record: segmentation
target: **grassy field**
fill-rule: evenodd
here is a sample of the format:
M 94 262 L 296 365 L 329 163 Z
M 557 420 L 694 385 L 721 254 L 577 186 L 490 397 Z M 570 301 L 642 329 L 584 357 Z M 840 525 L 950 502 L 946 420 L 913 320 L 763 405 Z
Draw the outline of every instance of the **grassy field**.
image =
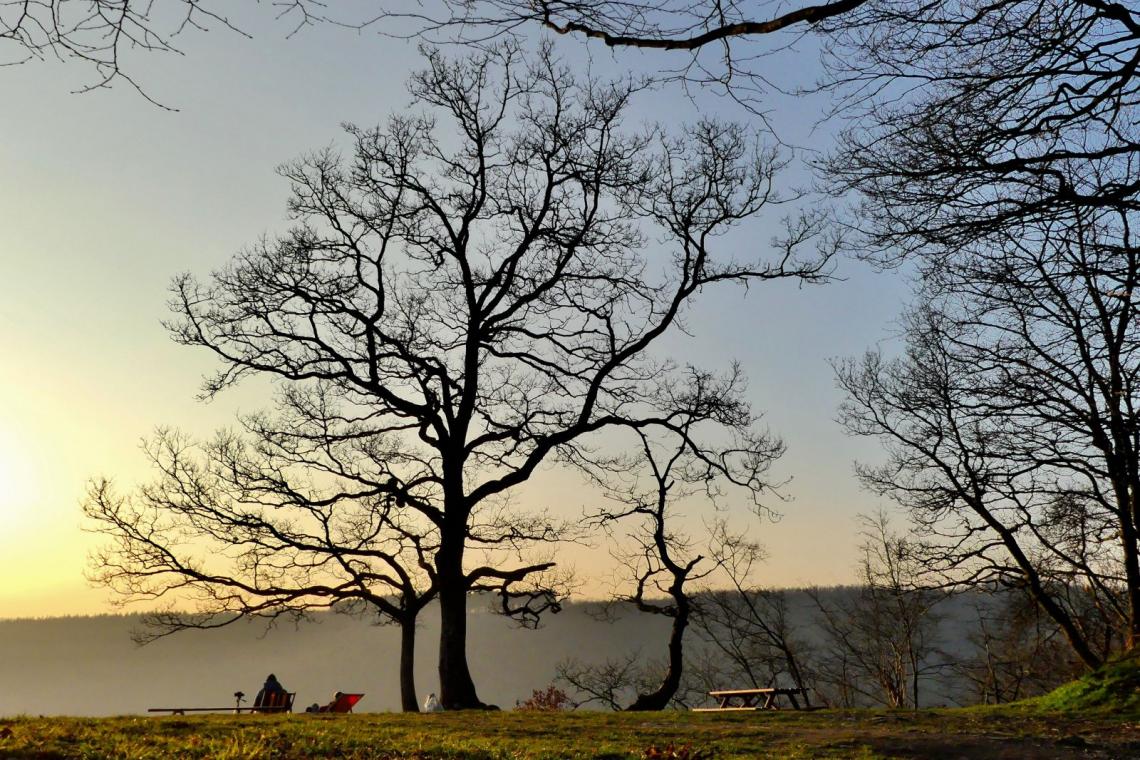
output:
M 911 712 L 845 711 L 709 714 L 674 712 L 656 714 L 483 712 L 419 715 L 385 714 L 334 716 L 325 715 L 78 718 L 20 718 L 0 720 L 0 758 L 386 758 L 508 760 L 563 758 L 692 760 L 750 758 L 1031 758 L 1140 758 L 1140 715 L 1130 712 L 1051 713 L 1023 707 L 1003 710 L 970 709 Z

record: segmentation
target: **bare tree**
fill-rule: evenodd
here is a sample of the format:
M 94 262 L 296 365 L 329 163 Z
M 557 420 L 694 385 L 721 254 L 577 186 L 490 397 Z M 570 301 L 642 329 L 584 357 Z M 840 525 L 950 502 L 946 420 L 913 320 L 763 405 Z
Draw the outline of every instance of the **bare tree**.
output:
M 909 319 L 906 357 L 890 362 L 875 354 L 839 366 L 839 379 L 849 397 L 840 416 L 850 431 L 884 440 L 890 455 L 883 467 L 862 467 L 859 474 L 871 488 L 905 505 L 927 534 L 931 569 L 961 583 L 1004 583 L 1024 587 L 1059 626 L 1082 661 L 1095 667 L 1118 645 L 1106 631 L 1117 630 L 1127 648 L 1135 645 L 1138 628 L 1137 481 L 1137 324 L 1132 294 L 1140 268 L 1130 231 L 1129 213 L 1079 213 L 991 249 L 987 242 L 942 258 L 929 276 L 924 306 Z M 1093 623 L 1087 614 L 1088 604 L 1099 611 Z
M 891 707 L 919 708 L 923 678 L 946 668 L 938 644 L 939 616 L 933 611 L 945 594 L 920 587 L 923 568 L 914 555 L 908 539 L 891 531 L 887 517 L 881 513 L 874 517 L 863 517 L 864 526 L 860 575 L 861 585 L 851 590 L 850 595 L 826 595 L 818 589 L 809 592 L 818 609 L 826 641 L 820 650 L 816 674 L 817 681 L 829 690 L 827 697 L 832 704 L 853 705 L 861 698 Z
M 706 589 L 696 600 L 697 608 L 694 625 L 708 653 L 701 667 L 710 672 L 703 680 L 710 682 L 710 689 L 723 688 L 724 683 L 748 684 L 760 688 L 787 681 L 793 686 L 804 690 L 805 703 L 810 706 L 812 646 L 790 612 L 787 591 L 763 588 L 756 580 L 757 567 L 765 556 L 762 547 L 742 534 L 733 534 L 722 528 L 719 532 L 712 556 L 721 572 L 717 580 L 727 580 L 726 587 Z
M 416 521 L 399 508 L 394 497 L 363 485 L 373 474 L 369 459 L 379 453 L 376 440 L 331 430 L 338 418 L 327 405 L 314 417 L 316 406 L 330 399 L 292 393 L 282 403 L 297 412 L 277 420 L 262 415 L 245 420 L 246 437 L 224 432 L 202 445 L 193 445 L 183 434 L 161 430 L 145 449 L 160 476 L 131 496 L 119 496 L 106 479 L 92 482 L 84 507 L 93 529 L 109 537 L 111 542 L 92 556 L 90 578 L 121 593 L 123 602 L 172 599 L 172 605 L 149 613 L 137 637 L 143 643 L 181 630 L 219 628 L 245 618 L 298 618 L 314 610 L 360 606 L 401 627 L 399 669 L 402 707 L 406 711 L 418 711 L 414 673 L 415 631 L 418 614 L 438 593 L 430 558 L 438 544 L 438 533 L 430 523 Z
M 457 61 L 428 52 L 428 68 L 412 78 L 413 108 L 375 129 L 348 128 L 355 143 L 350 163 L 326 149 L 282 169 L 294 188 L 289 207 L 297 224 L 282 237 L 253 245 L 205 283 L 184 275 L 174 284 L 175 339 L 213 351 L 224 367 L 204 384 L 209 397 L 252 375 L 275 377 L 284 388 L 318 386 L 346 412 L 332 421 L 340 432 L 374 442 L 373 473 L 361 477 L 360 490 L 434 530 L 431 564 L 441 615 L 440 659 L 441 700 L 448 709 L 480 706 L 465 654 L 469 590 L 487 585 L 511 590 L 504 599 L 528 598 L 521 587 L 548 562 L 504 564 L 504 551 L 560 537 L 559 524 L 545 514 L 513 510 L 507 497 L 545 462 L 576 462 L 591 438 L 605 429 L 675 428 L 687 413 L 684 374 L 649 352 L 658 338 L 670 331 L 698 292 L 722 283 L 748 283 L 779 278 L 823 279 L 833 246 L 813 215 L 795 217 L 771 260 L 755 252 L 713 254 L 717 237 L 779 199 L 771 184 L 778 157 L 733 125 L 705 121 L 676 137 L 622 129 L 622 117 L 637 88 L 632 83 L 579 83 L 544 50 L 529 66 L 510 45 Z M 663 242 L 651 260 L 645 253 L 650 233 Z M 440 119 L 454 129 L 445 138 L 436 132 Z M 538 590 L 539 608 L 553 602 Z
M 639 652 L 634 651 L 602 662 L 585 662 L 577 658 L 568 658 L 556 664 L 556 680 L 572 688 L 575 693 L 574 708 L 595 704 L 614 711 L 621 711 L 629 700 L 629 694 L 637 691 L 639 686 L 645 683 L 644 661 Z
M 626 596 L 618 596 L 615 601 L 631 604 L 640 612 L 663 616 L 671 620 L 664 677 L 653 689 L 638 694 L 626 710 L 662 710 L 668 705 L 680 685 L 684 664 L 684 638 L 692 613 L 691 591 L 685 585 L 705 577 L 714 569 L 710 564 L 698 569 L 706 557 L 693 551 L 691 541 L 668 527 L 667 510 L 677 484 L 676 478 L 683 480 L 685 475 L 674 475 L 674 468 L 683 469 L 682 457 L 686 453 L 683 446 L 662 457 L 656 453 L 645 431 L 638 431 L 645 458 L 654 481 L 652 493 L 639 493 L 634 489 L 620 500 L 626 505 L 614 511 L 608 511 L 593 519 L 604 526 L 633 517 L 643 518 L 644 523 L 626 535 L 633 546 L 617 557 L 620 563 L 634 573 L 634 590 Z
M 635 430 L 641 452 L 603 464 L 583 465 L 588 472 L 608 487 L 609 500 L 617 506 L 603 508 L 587 519 L 612 535 L 632 521 L 614 556 L 631 575 L 632 591 L 622 590 L 613 598 L 615 604 L 632 606 L 641 613 L 663 616 L 671 620 L 663 678 L 650 689 L 640 692 L 626 710 L 663 710 L 674 698 L 680 686 L 684 667 L 684 639 L 694 612 L 693 587 L 719 570 L 715 558 L 702 554 L 697 542 L 677 527 L 677 508 L 695 498 L 716 504 L 731 490 L 742 490 L 757 509 L 762 491 L 768 490 L 764 473 L 784 449 L 780 441 L 755 428 L 756 420 L 744 396 L 745 386 L 738 367 L 722 379 L 691 369 L 686 384 L 680 387 L 674 406 L 686 411 L 663 436 L 650 427 Z M 627 480 L 619 486 L 614 476 Z

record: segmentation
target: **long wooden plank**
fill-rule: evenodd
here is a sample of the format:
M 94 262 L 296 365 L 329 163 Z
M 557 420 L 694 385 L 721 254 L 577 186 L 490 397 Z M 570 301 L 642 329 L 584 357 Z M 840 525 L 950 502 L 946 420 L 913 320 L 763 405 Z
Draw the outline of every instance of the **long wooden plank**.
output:
M 758 707 L 712 707 L 710 708 L 691 708 L 691 711 L 706 711 L 710 712 L 733 711 L 757 711 L 763 708 Z
M 770 687 L 766 688 L 735 690 L 720 690 L 707 692 L 711 696 L 733 696 L 756 695 L 762 695 L 774 693 L 786 695 L 805 692 L 805 689 L 795 688 L 775 688 Z
M 147 712 L 168 712 L 176 714 L 190 712 L 229 712 L 233 713 L 268 712 L 283 712 L 287 710 L 287 706 L 265 707 L 247 707 L 236 708 L 232 706 L 226 707 L 210 707 L 188 708 L 148 708 Z
M 773 688 L 757 688 L 759 689 L 727 690 L 710 691 L 708 694 L 715 697 L 722 696 L 731 696 L 760 695 L 774 692 L 780 690 Z

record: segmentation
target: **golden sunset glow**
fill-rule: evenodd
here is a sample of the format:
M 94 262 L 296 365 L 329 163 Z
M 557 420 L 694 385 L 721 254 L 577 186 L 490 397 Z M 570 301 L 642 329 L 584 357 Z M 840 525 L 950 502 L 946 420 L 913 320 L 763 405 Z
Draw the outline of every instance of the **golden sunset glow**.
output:
M 10 430 L 0 428 L 0 546 L 20 539 L 21 532 L 30 522 L 33 516 L 33 506 L 36 500 L 37 485 L 41 477 L 35 462 L 27 453 L 22 441 Z

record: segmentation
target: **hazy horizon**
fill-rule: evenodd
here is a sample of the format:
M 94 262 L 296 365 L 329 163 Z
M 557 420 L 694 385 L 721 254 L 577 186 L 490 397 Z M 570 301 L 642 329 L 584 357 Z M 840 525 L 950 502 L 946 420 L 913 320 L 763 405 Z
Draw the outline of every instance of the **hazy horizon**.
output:
M 138 614 L 114 614 L 0 621 L 0 649 L 7 655 L 0 660 L 0 717 L 21 714 L 65 714 L 90 716 L 145 714 L 149 707 L 229 707 L 237 690 L 245 692 L 247 705 L 268 673 L 273 672 L 288 690 L 296 692 L 295 713 L 314 703 L 326 704 L 336 691 L 366 693 L 355 712 L 396 711 L 400 709 L 398 676 L 399 628 L 389 625 L 378 626 L 361 616 L 322 611 L 302 622 L 282 621 L 268 629 L 264 621 L 242 621 L 219 630 L 185 630 L 140 647 L 132 642 L 128 633 L 141 622 Z M 571 603 L 559 614 L 547 616 L 539 630 L 524 630 L 478 603 L 469 612 L 469 657 L 472 674 L 483 701 L 508 709 L 554 681 L 557 664 L 566 657 L 594 663 L 636 652 L 646 662 L 662 660 L 670 622 L 665 617 L 625 610 L 609 622 L 595 618 L 596 603 Z M 436 669 L 438 617 L 430 606 L 418 625 L 415 676 L 419 702 L 438 689 Z M 941 624 L 947 649 L 960 652 L 966 644 L 964 605 L 951 603 Z M 809 641 L 820 634 L 811 622 L 811 606 L 802 594 L 791 593 L 788 606 Z M 956 688 L 934 677 L 925 681 L 930 705 L 945 702 Z M 691 655 L 699 646 L 699 637 L 689 634 L 686 645 Z M 828 589 L 824 595 L 843 594 L 843 589 Z

